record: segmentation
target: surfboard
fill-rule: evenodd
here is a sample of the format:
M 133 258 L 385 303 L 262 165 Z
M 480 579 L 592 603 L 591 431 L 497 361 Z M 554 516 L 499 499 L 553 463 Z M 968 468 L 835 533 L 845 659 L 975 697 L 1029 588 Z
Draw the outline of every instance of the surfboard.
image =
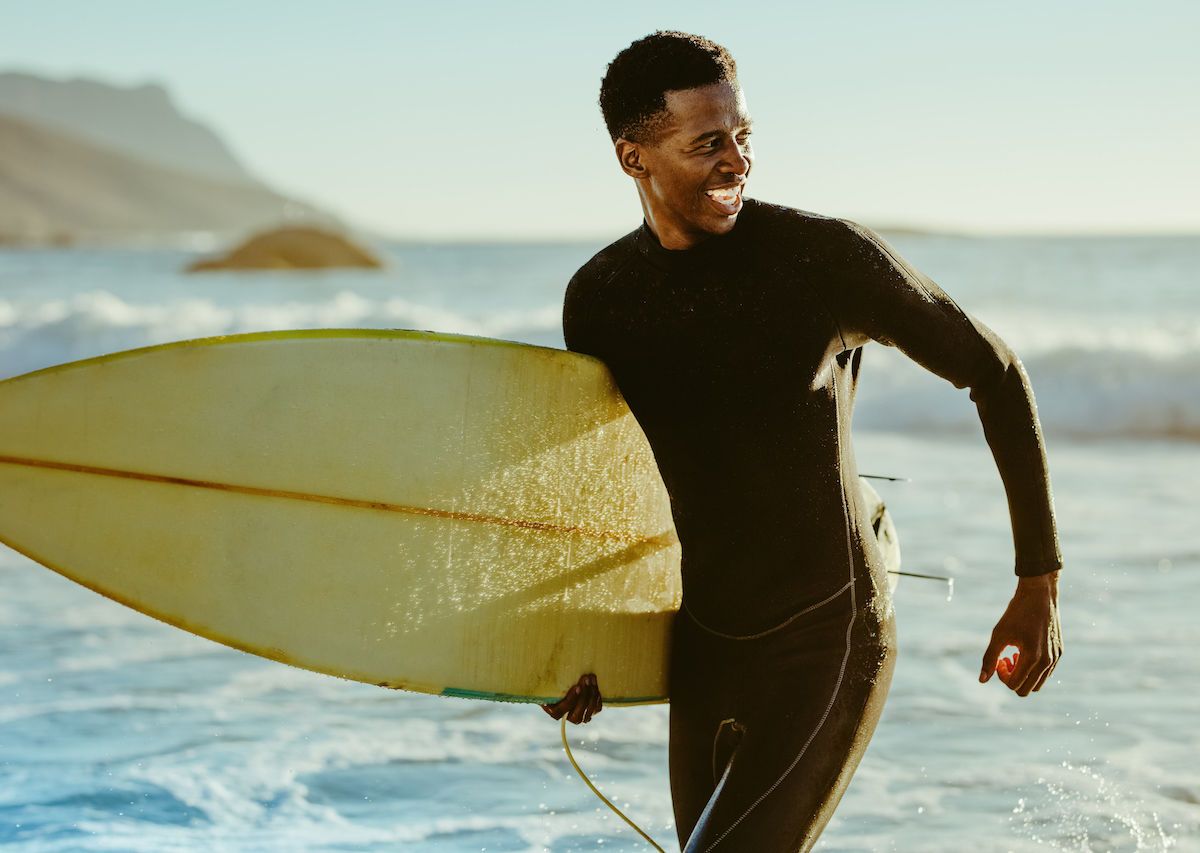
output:
M 246 334 L 165 344 L 57 366 L 0 382 L 0 541 L 47 567 L 142 613 L 231 647 L 306 669 L 391 688 L 497 700 L 555 702 L 583 672 L 596 672 L 609 705 L 666 701 L 667 652 L 673 617 L 681 602 L 680 553 L 666 492 L 644 435 L 601 361 L 579 354 L 510 342 L 405 330 L 311 330 Z M 889 567 L 899 567 L 894 527 L 877 494 L 862 480 Z

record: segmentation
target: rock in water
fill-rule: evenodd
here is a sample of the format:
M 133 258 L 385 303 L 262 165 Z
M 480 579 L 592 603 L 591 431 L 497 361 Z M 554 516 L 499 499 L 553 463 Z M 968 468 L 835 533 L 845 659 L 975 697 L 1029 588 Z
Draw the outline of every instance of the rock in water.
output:
M 371 253 L 342 235 L 312 227 L 285 227 L 257 234 L 221 257 L 196 261 L 188 266 L 187 271 L 270 269 L 274 270 L 334 268 L 338 267 L 381 268 L 382 262 Z

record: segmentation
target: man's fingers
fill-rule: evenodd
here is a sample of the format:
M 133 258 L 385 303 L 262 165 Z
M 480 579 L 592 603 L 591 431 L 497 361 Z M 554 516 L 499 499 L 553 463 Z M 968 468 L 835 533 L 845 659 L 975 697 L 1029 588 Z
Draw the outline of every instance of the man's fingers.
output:
M 594 674 L 589 673 L 580 677 L 578 683 L 571 687 L 560 701 L 555 703 L 542 705 L 543 710 L 555 719 L 560 719 L 564 716 L 573 724 L 588 723 L 592 716 L 600 711 L 603 706 L 597 679 Z
M 1025 656 L 1023 660 L 1018 662 L 1010 685 L 1018 695 L 1023 697 L 1028 695 L 1043 673 L 1048 663 L 1048 655 L 1042 650 L 1038 650 Z
M 1045 670 L 1037 681 L 1033 688 L 1033 692 L 1039 691 L 1055 667 L 1056 662 L 1052 662 Z
M 1042 656 L 1034 651 L 1030 653 L 1018 656 L 1016 663 L 1009 681 L 1009 687 L 1018 692 L 1029 678 L 1036 665 L 1043 661 Z M 1040 674 L 1040 667 L 1036 672 Z
M 575 704 L 568 714 L 568 720 L 574 724 L 578 724 L 584 721 L 584 717 L 590 700 L 590 692 L 586 689 L 580 695 L 580 699 Z
M 590 684 L 591 675 L 585 675 L 580 677 L 579 683 L 572 689 L 577 692 L 575 704 L 568 716 L 569 721 L 576 725 L 586 721 L 587 712 L 592 700 L 593 690 Z
M 572 722 L 588 723 L 599 708 L 599 701 L 600 693 L 596 676 L 591 672 L 581 677 L 580 682 L 582 692 L 578 707 L 578 719 L 572 717 Z
M 589 674 L 588 679 L 590 690 L 589 701 L 583 721 L 585 723 L 589 722 L 594 715 L 599 709 L 599 702 L 600 692 L 594 674 Z
M 1061 655 L 1061 647 L 1059 647 L 1050 662 L 1048 667 L 1042 674 L 1038 681 L 1033 688 L 1034 692 L 1038 691 L 1047 680 L 1056 667 Z
M 979 679 L 980 683 L 986 683 L 990 678 L 996 668 L 1000 653 L 1007 644 L 994 634 L 984 654 Z
M 1044 672 L 1041 668 L 1036 670 L 1031 670 L 1027 676 L 1014 688 L 1018 696 L 1025 697 L 1032 693 L 1033 687 Z
M 579 718 L 578 722 L 585 723 L 589 721 L 591 716 L 591 711 L 594 701 L 594 689 L 588 684 L 584 689 L 581 700 L 578 705 Z
M 580 685 L 577 684 L 568 690 L 561 700 L 555 703 L 542 705 L 543 709 L 556 720 L 561 718 L 565 714 L 570 712 L 578 703 L 580 696 Z

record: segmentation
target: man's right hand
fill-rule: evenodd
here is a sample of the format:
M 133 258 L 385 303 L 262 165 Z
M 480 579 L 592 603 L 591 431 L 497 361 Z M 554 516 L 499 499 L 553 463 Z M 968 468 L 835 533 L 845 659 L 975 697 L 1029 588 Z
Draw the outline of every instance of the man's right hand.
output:
M 1023 697 L 1041 689 L 1064 652 L 1057 603 L 1058 569 L 1047 574 L 1019 578 L 1016 592 L 994 630 L 983 660 L 979 680 L 986 683 L 995 671 L 1005 685 Z M 1009 645 L 1019 650 L 1011 659 L 1000 659 L 999 655 Z
M 593 715 L 599 713 L 603 707 L 602 699 L 596 676 L 590 673 L 582 675 L 576 685 L 569 689 L 562 699 L 553 704 L 542 704 L 541 707 L 556 720 L 566 715 L 571 724 L 588 723 Z

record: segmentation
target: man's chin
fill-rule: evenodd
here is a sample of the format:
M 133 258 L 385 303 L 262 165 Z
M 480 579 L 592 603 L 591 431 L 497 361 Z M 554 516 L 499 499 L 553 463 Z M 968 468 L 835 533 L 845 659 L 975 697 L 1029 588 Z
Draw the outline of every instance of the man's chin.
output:
M 721 219 L 725 219 L 731 217 L 735 219 L 738 214 L 743 209 L 743 199 L 739 191 L 734 197 L 732 203 L 724 203 L 706 194 L 704 196 L 705 213 L 710 216 L 714 215 Z
M 704 231 L 713 236 L 720 236 L 729 233 L 734 227 L 741 210 L 739 212 L 731 214 L 706 217 Z

